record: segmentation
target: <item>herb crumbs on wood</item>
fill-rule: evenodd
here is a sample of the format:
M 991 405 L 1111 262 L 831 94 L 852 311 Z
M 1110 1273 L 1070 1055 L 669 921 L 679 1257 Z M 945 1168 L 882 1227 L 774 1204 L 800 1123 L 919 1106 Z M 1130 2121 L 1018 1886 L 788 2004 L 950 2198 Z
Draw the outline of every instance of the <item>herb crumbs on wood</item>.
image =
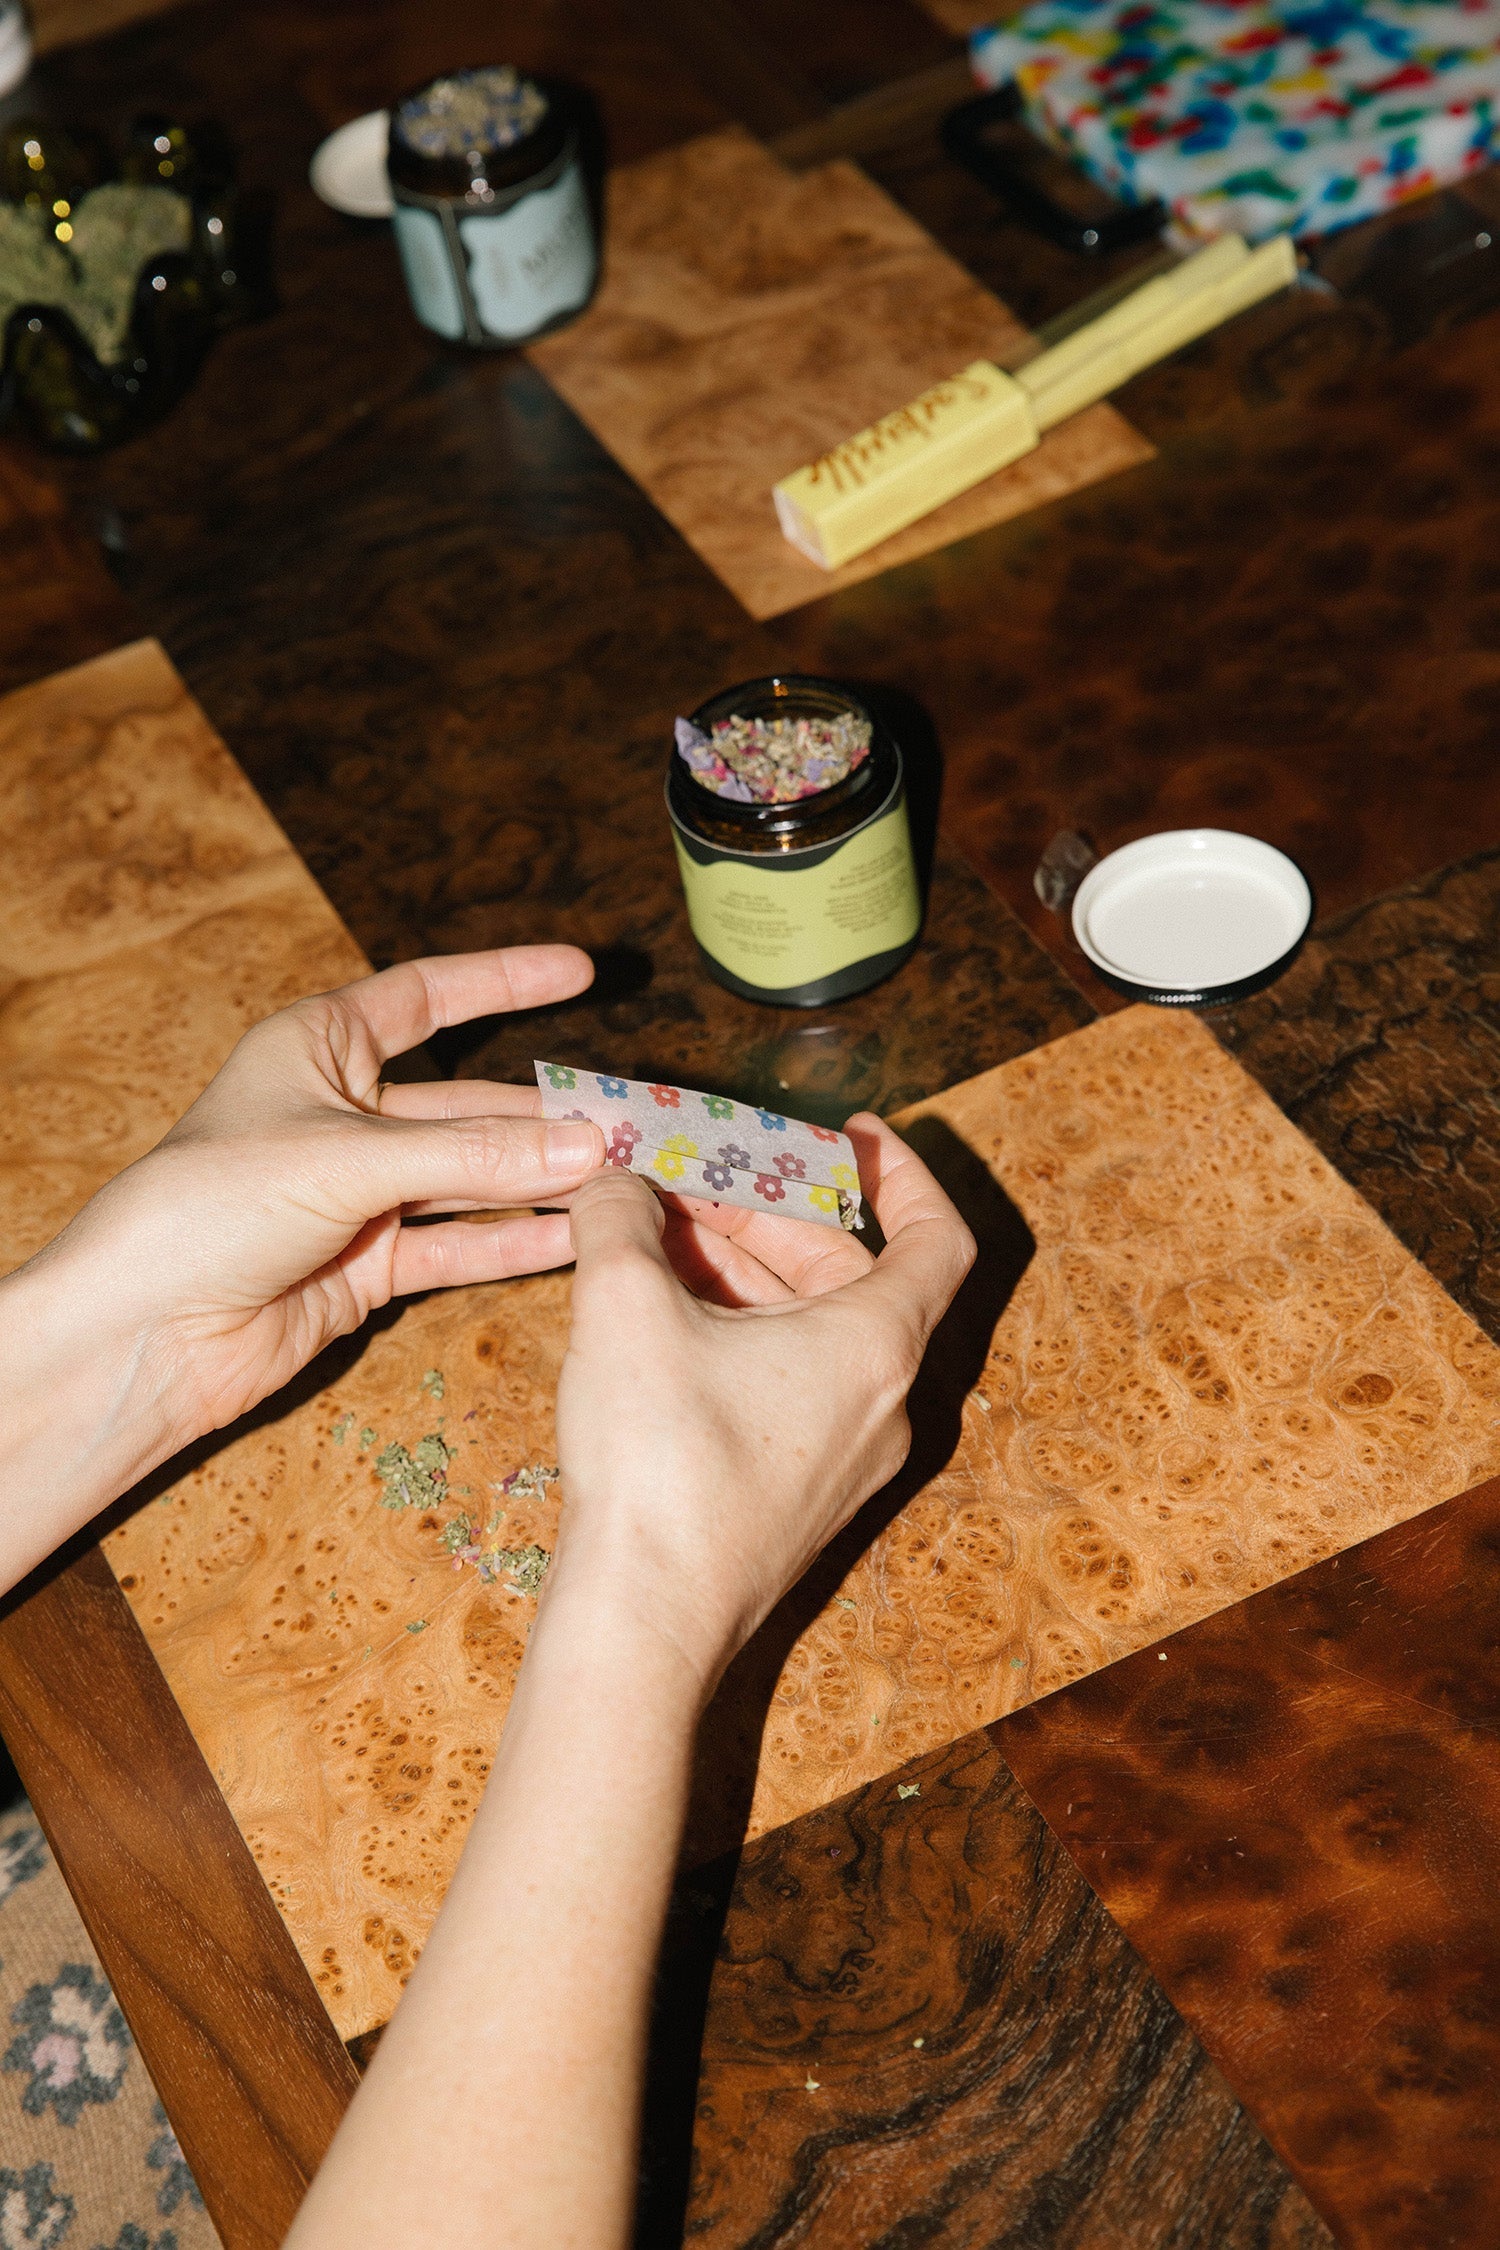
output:
M 438 1401 L 442 1401 L 445 1395 L 445 1379 L 441 1370 L 434 1368 L 427 1371 L 422 1378 L 421 1389 Z
M 514 1470 L 491 1488 L 515 1499 L 540 1498 L 547 1487 L 559 1480 L 560 1470 L 539 1463 Z
M 439 1433 L 432 1433 L 422 1438 L 411 1451 L 397 1441 L 387 1445 L 374 1461 L 374 1472 L 385 1488 L 381 1504 L 389 1509 L 426 1508 L 441 1504 L 447 1492 L 447 1465 L 453 1453 Z
M 356 1418 L 352 1411 L 341 1416 L 332 1427 L 331 1436 L 334 1443 L 342 1446 L 349 1431 L 353 1426 Z

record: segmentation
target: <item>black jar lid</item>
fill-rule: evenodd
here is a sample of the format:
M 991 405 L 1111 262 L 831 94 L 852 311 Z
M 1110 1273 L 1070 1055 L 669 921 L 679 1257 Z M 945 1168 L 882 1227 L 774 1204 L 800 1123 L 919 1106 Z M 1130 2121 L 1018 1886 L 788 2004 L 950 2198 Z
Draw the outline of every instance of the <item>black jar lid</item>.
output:
M 454 154 L 428 155 L 408 139 L 405 121 L 421 98 L 443 85 L 461 86 L 503 66 L 476 66 L 443 73 L 407 91 L 391 106 L 388 169 L 392 181 L 414 193 L 436 197 L 480 198 L 512 187 L 546 170 L 563 154 L 574 134 L 573 108 L 565 88 L 539 74 L 515 73 L 518 86 L 540 96 L 545 106 L 535 123 L 507 146 L 485 146 L 483 133 L 475 134 L 475 145 Z
M 689 723 L 708 736 L 716 723 L 729 718 L 831 718 L 848 713 L 871 728 L 871 749 L 854 770 L 829 788 L 780 803 L 749 803 L 722 796 L 698 780 L 678 749 L 673 750 L 668 771 L 668 804 L 687 828 L 701 834 L 714 831 L 722 842 L 739 835 L 746 850 L 795 849 L 817 840 L 817 832 L 853 828 L 883 805 L 900 775 L 900 755 L 895 741 L 860 697 L 836 680 L 815 675 L 781 674 L 753 679 L 715 695 L 690 714 Z

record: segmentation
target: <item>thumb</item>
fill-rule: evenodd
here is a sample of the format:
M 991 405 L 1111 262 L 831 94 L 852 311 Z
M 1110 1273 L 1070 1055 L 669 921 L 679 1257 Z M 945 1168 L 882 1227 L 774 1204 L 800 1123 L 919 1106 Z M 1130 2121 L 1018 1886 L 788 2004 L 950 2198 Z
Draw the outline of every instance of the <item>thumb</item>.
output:
M 575 1193 L 569 1213 L 577 1270 L 575 1290 L 594 1291 L 603 1275 L 618 1282 L 630 1271 L 656 1267 L 671 1280 L 671 1269 L 661 1243 L 666 1219 L 658 1196 L 641 1178 L 611 1167 L 588 1178 Z

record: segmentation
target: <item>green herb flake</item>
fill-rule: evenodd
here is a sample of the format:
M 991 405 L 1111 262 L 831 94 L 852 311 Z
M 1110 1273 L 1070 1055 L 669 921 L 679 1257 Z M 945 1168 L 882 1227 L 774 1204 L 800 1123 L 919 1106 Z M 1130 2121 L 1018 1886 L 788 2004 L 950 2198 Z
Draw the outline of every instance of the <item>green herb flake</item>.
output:
M 899 1799 L 906 1800 L 918 1797 L 920 1793 L 920 1784 L 907 1785 L 897 1784 L 897 1795 Z
M 378 1433 L 373 1427 L 367 1425 L 361 1430 L 359 1443 L 361 1452 L 376 1443 L 378 1438 Z
M 857 1614 L 857 1606 L 853 1601 L 843 1597 L 834 1597 L 836 1604 L 849 1612 Z
M 336 1421 L 332 1427 L 331 1434 L 333 1443 L 342 1446 L 348 1433 L 356 1420 L 352 1412 L 347 1412 Z
M 448 1554 L 456 1556 L 473 1543 L 473 1527 L 468 1513 L 460 1512 L 442 1528 L 442 1543 Z
M 381 1504 L 390 1509 L 437 1507 L 446 1498 L 447 1472 L 450 1450 L 440 1434 L 433 1433 L 421 1439 L 411 1451 L 396 1441 L 386 1446 L 374 1461 L 375 1474 L 385 1487 Z
M 534 1543 L 518 1548 L 492 1548 L 477 1556 L 478 1571 L 481 1583 L 491 1584 L 505 1576 L 515 1591 L 533 1598 L 537 1596 L 551 1560 L 550 1552 Z
M 422 1378 L 421 1388 L 436 1400 L 441 1402 L 445 1395 L 445 1379 L 441 1370 L 435 1368 L 427 1371 Z
M 416 1634 L 428 1629 L 428 1621 L 424 1619 L 418 1619 L 408 1624 L 405 1630 L 410 1634 Z

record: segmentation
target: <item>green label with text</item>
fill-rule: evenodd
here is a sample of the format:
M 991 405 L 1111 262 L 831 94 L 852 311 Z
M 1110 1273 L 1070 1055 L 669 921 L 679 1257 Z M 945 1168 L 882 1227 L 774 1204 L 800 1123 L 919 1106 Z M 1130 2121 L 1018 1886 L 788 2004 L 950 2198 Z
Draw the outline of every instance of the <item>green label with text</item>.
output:
M 838 973 L 862 961 L 909 943 L 919 928 L 920 906 L 903 795 L 889 811 L 806 867 L 787 859 L 717 856 L 702 863 L 673 830 L 692 931 L 706 953 L 741 981 L 771 991 L 795 988 Z

